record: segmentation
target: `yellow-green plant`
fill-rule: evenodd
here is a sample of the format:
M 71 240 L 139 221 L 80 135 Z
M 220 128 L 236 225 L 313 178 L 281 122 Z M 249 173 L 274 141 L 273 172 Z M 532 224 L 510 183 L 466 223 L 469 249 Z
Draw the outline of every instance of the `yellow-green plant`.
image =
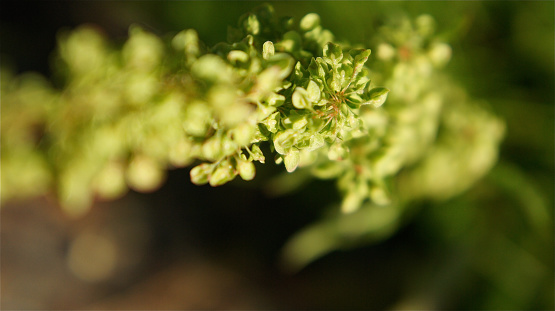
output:
M 74 215 L 86 211 L 96 196 L 111 199 L 124 195 L 128 188 L 145 192 L 156 190 L 163 183 L 167 169 L 193 165 L 190 175 L 193 184 L 219 186 L 232 180 L 238 175 L 245 180 L 255 179 L 255 162 L 265 163 L 268 157 L 278 164 L 283 163 L 288 175 L 301 170 L 316 178 L 334 178 L 343 197 L 336 216 L 302 232 L 285 249 L 294 265 L 300 265 L 356 236 L 392 231 L 406 202 L 423 198 L 444 199 L 462 191 L 487 172 L 496 160 L 498 146 L 503 134 L 503 123 L 477 103 L 473 101 L 440 70 L 450 59 L 451 47 L 435 37 L 433 18 L 423 15 L 414 20 L 401 18 L 381 27 L 366 45 L 353 45 L 336 40 L 331 32 L 323 27 L 318 14 L 308 14 L 297 23 L 291 18 L 278 18 L 268 4 L 244 15 L 228 32 L 228 41 L 209 47 L 202 43 L 193 29 L 184 30 L 166 41 L 135 26 L 130 28 L 129 39 L 121 46 L 113 45 L 97 30 L 87 25 L 60 36 L 56 69 L 64 84 L 57 89 L 41 76 L 31 74 L 14 77 L 2 69 L 2 200 L 54 192 L 66 211 Z

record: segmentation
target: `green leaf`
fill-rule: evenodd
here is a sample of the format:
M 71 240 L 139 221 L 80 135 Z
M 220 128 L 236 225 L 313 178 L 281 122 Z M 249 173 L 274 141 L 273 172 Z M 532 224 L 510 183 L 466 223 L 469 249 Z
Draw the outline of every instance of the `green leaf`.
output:
M 301 130 L 305 129 L 308 123 L 306 116 L 304 116 L 299 118 L 292 123 L 292 128 L 295 130 Z
M 299 163 L 300 157 L 299 149 L 293 148 L 285 155 L 284 159 L 284 163 L 287 171 L 291 173 L 292 172 L 296 169 Z
M 285 96 L 275 93 L 271 93 L 266 100 L 267 103 L 271 106 L 278 107 L 282 105 L 285 101 Z
M 324 57 L 330 60 L 332 65 L 333 64 L 337 64 L 342 60 L 343 56 L 342 48 L 338 45 L 331 42 L 329 42 L 329 43 L 325 45 L 323 49 L 323 53 Z
M 318 149 L 324 145 L 325 144 L 323 135 L 317 133 L 313 135 L 312 135 L 310 139 L 310 143 L 308 149 L 308 150 L 312 151 Z
M 292 76 L 290 80 L 293 81 L 301 81 L 301 80 L 305 74 L 304 73 L 305 71 L 300 61 L 298 61 L 295 65 Z
M 375 108 L 377 108 L 381 106 L 385 101 L 389 92 L 389 89 L 381 87 L 377 87 L 379 88 L 374 88 L 370 90 L 367 96 L 368 100 L 365 102 L 361 104 L 363 105 L 370 105 Z
M 312 108 L 312 103 L 309 98 L 309 94 L 308 94 L 307 90 L 301 87 L 297 87 L 294 92 L 292 96 L 292 102 L 296 109 L 308 109 Z
M 258 161 L 262 163 L 265 163 L 265 158 L 259 146 L 260 145 L 254 144 L 251 147 L 250 151 L 250 155 L 254 161 Z
M 320 100 L 321 94 L 320 88 L 317 83 L 312 80 L 310 80 L 307 88 L 308 96 L 308 97 L 312 103 L 318 102 Z
M 325 78 L 325 73 L 322 69 L 320 65 L 316 60 L 317 59 L 312 58 L 308 68 L 308 70 L 310 74 L 313 78 Z
M 272 56 L 270 56 L 267 60 L 270 66 L 277 66 L 279 69 L 278 77 L 281 80 L 285 79 L 290 74 L 293 69 L 295 62 L 294 58 L 288 54 L 286 53 L 277 53 Z
M 353 49 L 349 51 L 349 55 L 353 56 L 354 60 L 354 66 L 361 66 L 365 64 L 369 57 L 371 53 L 371 49 Z
M 371 49 L 354 49 L 350 51 L 350 53 L 354 58 L 354 67 L 353 78 L 357 76 L 361 71 L 364 65 L 367 61 L 371 53 Z
M 328 85 L 334 92 L 338 92 L 341 91 L 342 87 L 345 82 L 345 79 L 344 74 L 342 75 L 339 73 L 334 72 L 332 76 L 328 79 Z
M 284 155 L 289 152 L 289 151 L 294 144 L 295 140 L 296 133 L 297 132 L 290 129 L 283 131 L 277 133 L 274 138 L 273 143 L 274 141 L 274 147 L 278 153 Z
M 279 121 L 279 112 L 275 112 L 272 114 L 262 122 L 265 125 L 269 132 L 274 133 L 276 133 L 278 129 Z

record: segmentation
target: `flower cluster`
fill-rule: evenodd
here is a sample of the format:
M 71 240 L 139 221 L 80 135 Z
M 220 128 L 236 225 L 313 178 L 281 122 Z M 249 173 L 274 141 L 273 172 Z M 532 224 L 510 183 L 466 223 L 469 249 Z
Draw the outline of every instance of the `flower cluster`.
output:
M 344 147 L 350 150 L 349 156 L 340 161 L 331 161 L 322 155 L 308 168 L 315 177 L 337 179 L 337 186 L 342 194 L 341 209 L 344 213 L 337 213 L 304 228 L 286 243 L 283 253 L 284 264 L 291 269 L 298 269 L 328 252 L 360 243 L 382 239 L 391 234 L 411 212 L 411 203 L 423 200 L 444 200 L 452 197 L 467 189 L 488 172 L 497 160 L 498 148 L 504 134 L 505 123 L 488 110 L 485 104 L 471 99 L 463 88 L 454 83 L 442 69 L 449 61 L 451 54 L 450 46 L 439 39 L 434 30 L 434 20 L 427 14 L 413 19 L 402 17 L 390 20 L 378 28 L 369 45 L 377 56 L 367 64 L 372 73 L 373 81 L 392 89 L 385 104 L 378 110 L 364 105 L 357 116 L 365 126 L 366 134 L 349 141 Z
M 192 29 L 180 31 L 168 43 L 136 26 L 130 28 L 129 38 L 121 48 L 112 46 L 98 30 L 86 26 L 60 36 L 56 69 L 65 82 L 60 91 L 35 74 L 13 77 L 2 71 L 2 199 L 54 192 L 68 213 L 81 214 L 96 196 L 111 199 L 123 195 L 129 188 L 139 191 L 153 191 L 163 183 L 167 169 L 197 164 L 189 171 L 193 184 L 219 186 L 239 177 L 251 181 L 256 175 L 254 162 L 265 163 L 269 149 L 276 164 L 283 163 L 288 173 L 304 168 L 317 178 L 337 178 L 340 191 L 344 194 L 341 210 L 352 213 L 368 201 L 382 205 L 391 202 L 388 179 L 407 167 L 426 159 L 428 149 L 435 144 L 439 127 L 450 128 L 451 110 L 467 106 L 447 103 L 448 96 L 435 69 L 447 63 L 450 53 L 449 45 L 434 40 L 430 17 L 418 18 L 415 29 L 410 22 L 399 29 L 383 27 L 370 44 L 377 53 L 377 60 L 372 60 L 370 50 L 337 43 L 329 30 L 322 28 L 318 14 L 308 14 L 297 23 L 291 18 L 278 18 L 270 5 L 264 5 L 241 17 L 236 27 L 228 28 L 228 41 L 207 48 Z M 476 138 L 494 154 L 502 131 L 484 115 L 484 127 L 493 127 L 498 133 L 488 140 Z M 492 162 L 490 157 L 475 171 L 475 177 L 484 173 Z M 476 137 L 480 137 L 480 129 L 468 129 Z M 480 107 L 468 110 L 479 114 Z

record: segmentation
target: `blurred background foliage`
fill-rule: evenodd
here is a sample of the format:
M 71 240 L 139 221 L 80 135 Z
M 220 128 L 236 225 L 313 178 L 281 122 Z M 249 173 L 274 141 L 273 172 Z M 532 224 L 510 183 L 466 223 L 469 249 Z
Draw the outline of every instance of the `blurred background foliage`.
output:
M 84 308 L 137 309 L 241 308 L 246 309 L 368 309 L 553 310 L 554 272 L 553 208 L 554 204 L 554 2 L 544 1 L 450 1 L 446 2 L 306 1 L 273 2 L 277 15 L 299 18 L 312 11 L 320 14 L 324 26 L 333 31 L 337 39 L 368 45 L 380 21 L 391 16 L 431 14 L 437 22 L 437 31 L 453 48 L 453 57 L 445 69 L 473 98 L 484 100 L 507 124 L 498 165 L 470 190 L 447 201 L 415 203 L 398 228 L 362 244 L 350 244 L 315 261 L 293 275 L 280 270 L 279 259 L 283 244 L 295 233 L 328 212 L 329 203 L 339 199 L 331 181 L 311 181 L 299 191 L 276 197 L 263 191 L 259 184 L 236 182 L 221 188 L 199 187 L 190 184 L 187 170 L 172 170 L 164 187 L 152 194 L 131 193 L 117 201 L 97 204 L 86 218 L 78 220 L 66 219 L 48 200 L 15 203 L 2 207 L 2 309 Z M 209 46 L 226 39 L 227 26 L 262 2 L 176 1 L 130 1 L 28 2 L 2 2 L 0 25 L 2 66 L 10 66 L 17 73 L 37 71 L 56 81 L 49 71 L 58 32 L 86 23 L 97 25 L 111 40 L 123 42 L 132 23 L 167 39 L 182 29 L 194 28 Z M 274 175 L 281 168 L 270 165 L 258 168 L 257 180 Z M 99 272 L 86 262 L 103 253 L 95 262 Z

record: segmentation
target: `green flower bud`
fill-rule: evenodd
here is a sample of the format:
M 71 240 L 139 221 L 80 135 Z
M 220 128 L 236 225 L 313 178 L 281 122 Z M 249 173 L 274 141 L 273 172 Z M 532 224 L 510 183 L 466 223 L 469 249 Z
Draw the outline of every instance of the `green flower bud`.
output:
M 435 21 L 434 19 L 431 15 L 425 14 L 418 16 L 415 21 L 418 33 L 422 36 L 425 37 L 432 35 L 435 31 Z
M 263 58 L 267 60 L 268 59 L 275 54 L 275 49 L 273 43 L 270 41 L 266 41 L 263 45 Z
M 441 67 L 448 63 L 450 59 L 452 54 L 452 50 L 450 46 L 448 44 L 444 43 L 434 43 L 428 53 L 429 57 L 433 64 L 437 67 Z
M 251 141 L 254 135 L 255 130 L 255 126 L 252 125 L 247 123 L 242 123 L 235 127 L 232 132 L 233 134 L 233 140 L 240 146 L 247 146 Z
M 184 51 L 188 57 L 197 57 L 200 51 L 198 35 L 196 31 L 192 29 L 188 29 L 180 32 L 172 39 L 172 44 L 173 48 L 179 51 Z
M 207 183 L 210 175 L 213 170 L 213 164 L 204 163 L 194 167 L 190 172 L 190 177 L 192 182 L 197 185 L 203 185 Z
M 193 145 L 186 139 L 182 139 L 170 146 L 168 157 L 170 163 L 176 167 L 183 167 L 189 164 L 193 160 L 193 155 L 191 151 Z
M 127 186 L 125 182 L 125 174 L 123 164 L 116 162 L 110 162 L 102 168 L 102 169 L 93 180 L 93 186 L 98 194 L 105 199 L 112 200 L 117 198 L 123 195 L 127 190 Z
M 125 91 L 126 98 L 128 102 L 135 105 L 139 105 L 148 103 L 153 95 L 157 92 L 158 85 L 157 84 L 156 78 L 148 74 L 135 74 L 128 80 L 125 86 Z
M 196 101 L 186 106 L 185 115 L 185 120 L 183 124 L 183 127 L 187 134 L 194 136 L 201 137 L 205 136 L 206 132 L 208 128 L 208 124 L 212 117 L 212 112 L 209 106 L 206 102 Z
M 237 152 L 237 151 L 239 147 L 237 143 L 230 138 L 228 137 L 223 137 L 221 140 L 222 151 L 224 156 L 229 156 Z
M 320 17 L 318 14 L 314 13 L 309 13 L 302 18 L 300 22 L 300 28 L 301 30 L 306 32 L 311 30 L 315 28 L 320 25 Z
M 130 66 L 136 69 L 147 71 L 153 70 L 157 66 L 158 66 L 162 58 L 164 45 L 160 39 L 154 35 L 143 31 L 140 27 L 132 26 L 129 31 L 130 37 L 124 46 L 122 52 L 125 62 Z
M 93 163 L 84 159 L 80 159 L 65 163 L 63 168 L 59 173 L 58 195 L 63 209 L 72 216 L 80 216 L 89 210 L 93 197 L 92 189 L 90 189 L 91 179 L 96 172 Z
M 197 59 L 193 64 L 191 70 L 194 76 L 212 82 L 230 82 L 232 79 L 232 72 L 230 67 L 219 56 L 212 54 L 206 54 Z
M 348 149 L 344 147 L 341 143 L 337 142 L 330 146 L 330 148 L 328 152 L 328 158 L 333 161 L 340 161 L 344 159 L 348 156 Z
M 300 50 L 301 49 L 301 45 L 302 39 L 300 35 L 297 31 L 289 31 L 283 35 L 283 40 L 276 44 L 276 45 L 280 51 L 289 52 L 289 53 L 293 53 Z
M 253 14 L 249 14 L 247 18 L 244 22 L 244 27 L 248 34 L 257 35 L 260 31 L 260 23 L 257 17 Z
M 378 47 L 377 52 L 377 58 L 383 61 L 388 61 L 392 60 L 395 56 L 396 52 L 395 48 L 389 44 L 385 43 L 381 43 Z
M 130 162 L 126 172 L 126 176 L 130 187 L 141 192 L 150 192 L 156 190 L 161 185 L 164 180 L 165 174 L 157 161 L 149 157 L 140 155 L 134 157 L 134 159 Z
M 90 75 L 92 71 L 98 70 L 98 68 L 103 68 L 106 56 L 106 44 L 104 39 L 99 33 L 99 32 L 91 27 L 82 26 L 68 35 L 60 44 L 60 53 L 62 58 L 67 64 L 74 75 Z
M 219 186 L 224 184 L 234 179 L 237 174 L 234 169 L 229 160 L 223 160 L 217 167 L 209 178 L 209 184 L 214 187 L 215 186 Z
M 237 161 L 237 168 L 242 179 L 247 181 L 251 180 L 255 177 L 255 173 L 256 171 L 253 162 L 247 160 L 241 159 Z
M 222 140 L 220 137 L 214 136 L 207 140 L 206 140 L 202 146 L 202 151 L 203 157 L 209 160 L 214 161 L 215 161 L 222 157 L 224 154 L 222 146 Z
M 243 51 L 239 50 L 233 50 L 228 53 L 227 58 L 231 63 L 246 63 L 249 59 L 249 58 L 248 54 Z

